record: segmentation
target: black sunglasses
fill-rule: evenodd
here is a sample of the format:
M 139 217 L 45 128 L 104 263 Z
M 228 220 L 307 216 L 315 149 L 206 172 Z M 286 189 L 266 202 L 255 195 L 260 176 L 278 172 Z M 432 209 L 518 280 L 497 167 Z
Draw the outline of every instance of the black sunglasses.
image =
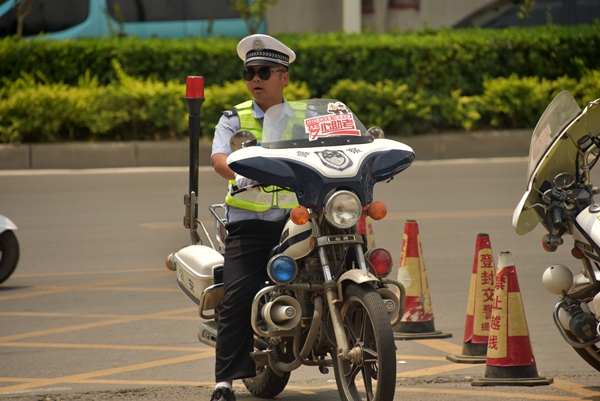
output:
M 261 67 L 261 68 L 257 70 L 251 69 L 245 69 L 243 73 L 243 76 L 246 81 L 251 81 L 254 77 L 256 74 L 262 80 L 269 80 L 271 76 L 272 73 L 277 72 L 286 72 L 285 70 L 281 69 L 276 70 L 272 70 L 268 67 Z

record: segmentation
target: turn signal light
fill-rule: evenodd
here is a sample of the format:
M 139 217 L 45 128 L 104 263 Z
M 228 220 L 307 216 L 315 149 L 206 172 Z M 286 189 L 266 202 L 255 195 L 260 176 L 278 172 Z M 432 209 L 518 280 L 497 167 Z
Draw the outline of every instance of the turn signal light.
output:
M 291 220 L 297 225 L 301 225 L 305 224 L 309 221 L 310 217 L 310 213 L 306 207 L 302 206 L 297 206 L 292 209 L 290 216 Z
M 368 207 L 367 211 L 369 216 L 374 220 L 380 220 L 384 218 L 387 214 L 387 209 L 386 205 L 382 202 L 378 201 L 373 201 Z
M 176 271 L 175 253 L 172 253 L 168 255 L 165 260 L 165 264 L 168 269 L 172 271 Z

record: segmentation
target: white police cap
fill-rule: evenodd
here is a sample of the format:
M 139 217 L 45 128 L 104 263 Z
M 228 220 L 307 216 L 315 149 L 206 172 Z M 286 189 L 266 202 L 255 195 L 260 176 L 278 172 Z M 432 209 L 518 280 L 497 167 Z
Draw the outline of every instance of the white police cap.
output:
M 267 65 L 271 65 L 275 66 L 280 65 L 287 66 L 295 60 L 296 56 L 292 50 L 278 40 L 268 35 L 260 34 L 256 34 L 245 37 L 241 40 L 237 47 L 237 52 L 239 56 L 244 62 L 244 66 Z

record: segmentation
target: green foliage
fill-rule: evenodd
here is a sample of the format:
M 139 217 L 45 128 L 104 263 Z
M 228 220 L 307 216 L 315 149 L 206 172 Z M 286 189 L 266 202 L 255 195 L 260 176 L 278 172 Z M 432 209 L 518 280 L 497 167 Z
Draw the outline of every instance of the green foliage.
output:
M 535 4 L 535 0 L 523 0 L 523 5 L 522 3 L 519 7 L 518 18 L 519 16 L 521 26 L 524 26 L 525 20 L 529 19 L 530 17 L 531 11 L 532 11 Z
M 177 82 L 163 82 L 150 79 L 135 79 L 124 72 L 117 60 L 111 64 L 118 79 L 107 85 L 100 85 L 98 77 L 87 73 L 79 79 L 77 87 L 59 83 L 51 83 L 40 73 L 33 75 L 24 73 L 15 81 L 4 80 L 4 87 L 0 88 L 0 143 L 43 142 L 54 142 L 70 140 L 121 140 L 174 139 L 181 138 L 187 134 L 188 112 L 184 99 L 186 86 Z M 207 99 L 203 107 L 203 134 L 211 138 L 222 111 L 251 98 L 243 80 L 220 87 L 215 85 L 207 87 L 205 95 Z M 287 99 L 293 100 L 311 97 L 307 85 L 303 83 L 290 83 L 285 93 Z
M 388 79 L 446 94 L 458 89 L 465 95 L 482 94 L 484 78 L 509 77 L 512 73 L 521 76 L 536 76 L 552 80 L 564 75 L 579 79 L 587 69 L 600 65 L 600 24 L 572 26 L 547 26 L 496 30 L 475 28 L 455 30 L 447 29 L 406 32 L 351 34 L 340 33 L 276 35 L 297 53 L 297 60 L 289 67 L 293 80 L 308 82 L 312 96 L 321 97 L 338 81 L 345 78 L 373 83 Z M 140 39 L 133 37 L 54 41 L 41 38 L 21 41 L 10 38 L 0 39 L 0 76 L 15 81 L 22 71 L 33 74 L 38 69 L 51 81 L 73 85 L 88 69 L 104 86 L 117 78 L 110 61 L 116 58 L 128 75 L 140 79 L 150 78 L 164 82 L 173 81 L 184 83 L 186 75 L 203 75 L 208 85 L 221 85 L 239 80 L 243 67 L 235 50 L 240 38 L 234 38 Z
M 331 97 L 346 102 L 367 126 L 378 125 L 392 135 L 405 135 L 443 130 L 466 130 L 491 128 L 532 128 L 548 103 L 560 90 L 569 89 L 582 107 L 600 96 L 600 72 L 594 69 L 600 62 L 599 42 L 600 24 L 571 27 L 553 26 L 496 30 L 471 29 L 455 30 L 446 29 L 357 35 L 344 33 L 285 35 L 277 37 L 296 51 L 298 58 L 290 67 L 291 82 L 285 92 L 287 100 L 314 97 Z M 72 140 L 132 140 L 181 138 L 187 134 L 187 108 L 184 100 L 186 75 L 201 75 L 205 77 L 206 97 L 202 114 L 204 136 L 210 138 L 222 112 L 250 97 L 241 76 L 242 64 L 235 51 L 239 38 L 139 39 L 134 37 L 54 41 L 42 37 L 31 40 L 0 39 L 0 142 L 50 142 Z
M 375 125 L 384 128 L 389 132 L 393 132 L 398 135 L 409 135 L 416 131 L 421 132 L 430 127 L 431 115 L 431 105 L 426 93 L 422 89 L 410 90 L 408 84 L 386 80 L 372 84 L 362 81 L 354 81 L 346 79 L 337 82 L 326 96 L 335 99 L 342 99 L 357 115 L 361 120 L 371 126 Z
M 484 120 L 494 127 L 518 128 L 535 126 L 537 120 L 548 104 L 552 93 L 556 87 L 553 82 L 535 77 L 520 78 L 512 74 L 509 78 L 500 78 L 484 82 L 484 94 L 479 97 L 480 107 Z

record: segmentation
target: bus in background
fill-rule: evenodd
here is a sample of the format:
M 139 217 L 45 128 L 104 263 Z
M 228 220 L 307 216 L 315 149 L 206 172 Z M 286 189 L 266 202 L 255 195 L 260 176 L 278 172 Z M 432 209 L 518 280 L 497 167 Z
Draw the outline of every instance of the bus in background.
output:
M 42 35 L 52 39 L 59 39 L 108 36 L 112 34 L 123 33 L 127 36 L 136 36 L 140 38 L 160 37 L 167 38 L 175 38 L 205 36 L 246 36 L 248 32 L 245 22 L 236 11 L 230 10 L 226 0 L 32 0 L 31 10 L 24 20 L 23 36 L 28 37 Z M 16 4 L 14 0 L 0 0 L 0 38 L 17 34 Z M 264 21 L 258 33 L 265 33 Z

